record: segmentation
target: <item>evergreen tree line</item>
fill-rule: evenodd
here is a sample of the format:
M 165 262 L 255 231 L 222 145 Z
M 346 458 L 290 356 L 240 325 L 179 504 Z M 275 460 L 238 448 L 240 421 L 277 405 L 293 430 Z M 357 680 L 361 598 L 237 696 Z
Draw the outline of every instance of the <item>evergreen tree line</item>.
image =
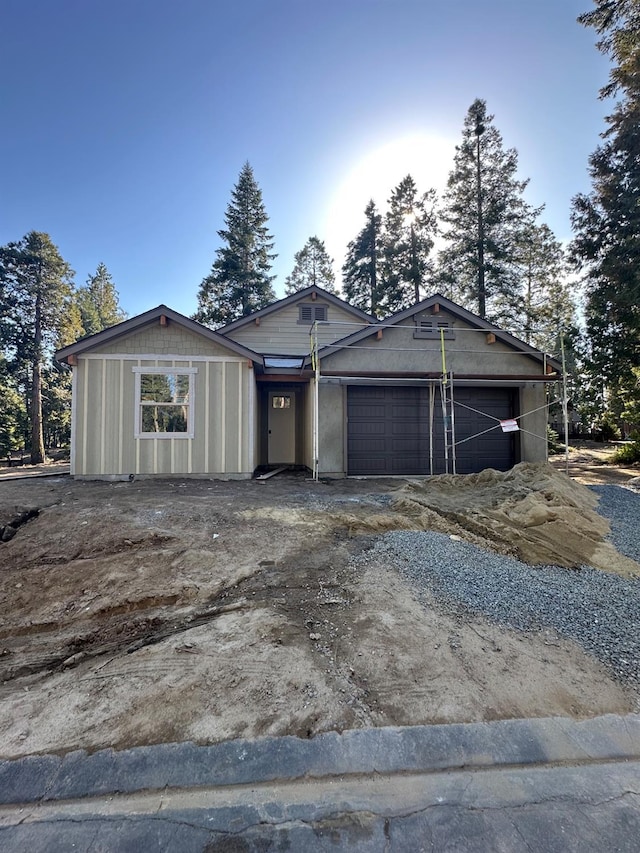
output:
M 45 449 L 69 444 L 71 397 L 71 373 L 69 368 L 54 361 L 52 357 L 54 351 L 87 335 L 95 333 L 125 319 L 115 285 L 105 265 L 101 262 L 83 286 L 75 288 L 74 273 L 47 233 L 32 231 L 19 240 L 0 247 L 0 454 L 5 456 L 17 449 L 26 449 L 33 463 L 45 461 Z
M 511 331 L 533 345 L 549 350 L 556 346 L 559 329 L 574 330 L 576 308 L 568 280 L 568 255 L 541 217 L 542 208 L 533 208 L 523 196 L 528 182 L 517 177 L 518 161 L 516 149 L 507 149 L 484 101 L 478 99 L 470 106 L 444 196 L 439 200 L 434 189 L 420 190 L 410 173 L 392 190 L 384 215 L 371 199 L 365 208 L 363 228 L 348 244 L 342 271 L 342 294 L 347 301 L 379 319 L 415 304 L 431 293 L 440 292 L 474 313 Z M 271 270 L 274 244 L 261 192 L 249 162 L 244 164 L 225 215 L 226 228 L 218 232 L 222 242 L 209 275 L 202 281 L 198 294 L 198 309 L 193 318 L 212 327 L 220 327 L 274 301 Z M 296 254 L 294 268 L 284 283 L 286 296 L 314 284 L 338 294 L 333 265 L 322 240 L 314 234 Z

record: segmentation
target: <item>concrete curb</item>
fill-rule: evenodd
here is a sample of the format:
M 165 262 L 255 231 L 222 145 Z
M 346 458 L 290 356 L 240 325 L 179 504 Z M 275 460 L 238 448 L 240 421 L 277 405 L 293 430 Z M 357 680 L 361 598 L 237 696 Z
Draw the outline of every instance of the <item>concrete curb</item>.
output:
M 425 773 L 470 768 L 605 761 L 640 758 L 640 715 L 610 715 L 579 721 L 566 718 L 547 718 L 464 724 L 349 730 L 342 733 L 329 732 L 308 740 L 290 737 L 235 740 L 204 747 L 189 743 L 139 747 L 119 752 L 109 749 L 90 754 L 78 750 L 63 756 L 50 755 L 34 756 L 0 762 L 0 804 L 22 804 L 176 788 L 188 789 L 367 774 Z

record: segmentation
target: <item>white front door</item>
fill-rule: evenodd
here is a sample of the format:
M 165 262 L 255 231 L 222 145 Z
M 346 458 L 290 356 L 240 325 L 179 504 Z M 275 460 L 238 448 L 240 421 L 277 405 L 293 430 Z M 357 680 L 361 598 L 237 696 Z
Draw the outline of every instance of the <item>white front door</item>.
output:
M 295 437 L 296 427 L 295 412 L 295 394 L 290 392 L 269 391 L 268 398 L 269 411 L 268 416 L 268 464 L 294 464 L 296 458 Z

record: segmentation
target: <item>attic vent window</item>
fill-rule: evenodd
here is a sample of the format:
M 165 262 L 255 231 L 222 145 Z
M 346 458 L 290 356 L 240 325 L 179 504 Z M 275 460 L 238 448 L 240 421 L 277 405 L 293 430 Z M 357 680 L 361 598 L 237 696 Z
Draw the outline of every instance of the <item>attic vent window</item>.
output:
M 421 339 L 426 339 L 439 340 L 441 336 L 441 331 L 444 331 L 444 338 L 450 340 L 455 338 L 455 334 L 452 321 L 437 316 L 427 315 L 419 315 L 416 320 L 416 326 L 413 337 Z
M 300 303 L 298 307 L 299 311 L 298 323 L 301 324 L 310 325 L 316 321 L 327 321 L 327 304 Z

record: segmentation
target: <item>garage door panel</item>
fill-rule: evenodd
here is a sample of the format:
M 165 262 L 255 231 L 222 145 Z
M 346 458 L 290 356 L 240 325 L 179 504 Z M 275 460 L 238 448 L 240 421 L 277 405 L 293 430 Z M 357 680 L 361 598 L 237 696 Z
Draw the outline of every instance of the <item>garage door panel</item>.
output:
M 383 420 L 373 421 L 368 421 L 362 420 L 353 423 L 353 430 L 350 431 L 350 435 L 355 437 L 360 436 L 367 437 L 365 436 L 386 435 L 386 430 L 385 425 Z
M 436 391 L 433 421 L 429 422 L 429 387 L 350 386 L 347 391 L 348 411 L 348 474 L 392 475 L 428 474 L 430 470 L 430 428 L 433 433 L 433 474 L 445 472 L 442 408 L 438 387 Z M 454 406 L 456 440 L 469 439 L 456 447 L 456 468 L 459 473 L 473 473 L 491 466 L 505 471 L 515 463 L 515 434 L 503 434 L 496 420 L 514 416 L 514 392 L 510 389 L 454 388 Z M 488 429 L 484 435 L 477 435 Z

